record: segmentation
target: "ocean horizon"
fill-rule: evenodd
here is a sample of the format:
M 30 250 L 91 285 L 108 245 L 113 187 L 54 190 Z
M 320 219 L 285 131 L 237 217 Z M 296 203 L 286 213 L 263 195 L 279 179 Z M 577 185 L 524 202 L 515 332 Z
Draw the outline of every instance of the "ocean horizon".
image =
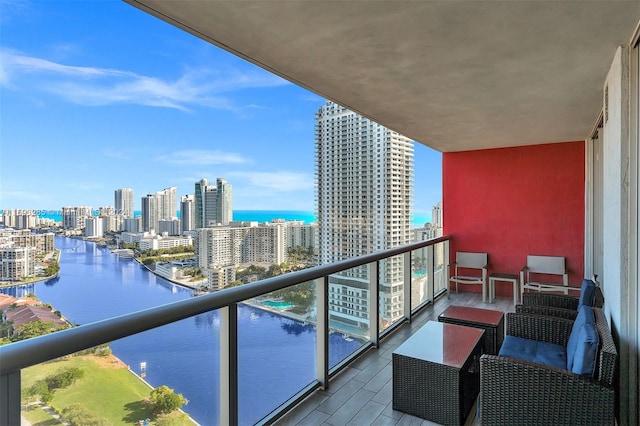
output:
M 300 210 L 233 210 L 233 221 L 252 221 L 261 223 L 270 222 L 276 219 L 283 219 L 287 221 L 294 220 L 304 221 L 306 225 L 317 221 L 314 211 Z M 413 227 L 422 227 L 426 223 L 431 221 L 431 212 L 414 212 L 411 223 Z M 40 214 L 38 217 L 52 219 L 61 223 L 62 219 L 61 212 L 55 211 L 47 211 Z M 142 211 L 138 210 L 134 212 L 134 217 L 139 217 Z M 178 210 L 177 217 L 180 217 L 180 213 Z M 97 210 L 93 213 L 97 215 Z

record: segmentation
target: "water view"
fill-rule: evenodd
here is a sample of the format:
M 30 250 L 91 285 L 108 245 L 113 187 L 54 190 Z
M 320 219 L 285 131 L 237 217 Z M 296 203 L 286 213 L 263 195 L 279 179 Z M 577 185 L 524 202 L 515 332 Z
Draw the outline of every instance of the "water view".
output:
M 56 247 L 61 250 L 61 274 L 55 282 L 43 282 L 1 291 L 18 295 L 33 292 L 43 303 L 50 303 L 73 323 L 84 324 L 192 297 L 193 291 L 171 283 L 152 274 L 133 260 L 122 260 L 108 250 L 93 243 L 75 239 L 56 237 Z M 190 401 L 183 409 L 201 425 L 217 424 L 218 415 L 219 319 L 217 312 L 210 312 L 115 342 L 111 344 L 112 352 L 153 387 L 165 384 L 186 397 Z M 246 305 L 240 305 L 238 311 L 240 420 L 242 424 L 253 424 L 315 379 L 315 327 L 277 314 Z M 334 365 L 361 345 L 362 341 L 336 333 L 330 336 L 330 364 Z

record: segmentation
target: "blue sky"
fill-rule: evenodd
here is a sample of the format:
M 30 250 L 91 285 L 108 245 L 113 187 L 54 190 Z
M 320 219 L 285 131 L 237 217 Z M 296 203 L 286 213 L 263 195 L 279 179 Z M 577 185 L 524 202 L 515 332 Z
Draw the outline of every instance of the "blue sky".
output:
M 314 210 L 314 114 L 325 100 L 129 5 L 119 0 L 89 1 L 37 1 L 1 0 L 0 5 L 0 209 L 58 209 L 67 205 L 112 206 L 115 188 L 133 187 L 137 210 L 143 195 L 176 185 L 180 196 L 193 192 L 194 182 L 204 177 L 212 181 L 221 176 L 234 186 L 234 210 Z M 441 198 L 441 154 L 417 143 L 415 149 L 415 211 L 427 213 Z

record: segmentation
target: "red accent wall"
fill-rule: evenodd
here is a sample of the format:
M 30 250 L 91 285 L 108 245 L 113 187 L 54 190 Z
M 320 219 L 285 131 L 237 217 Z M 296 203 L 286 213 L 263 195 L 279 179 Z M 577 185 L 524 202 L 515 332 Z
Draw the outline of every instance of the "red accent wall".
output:
M 456 251 L 488 252 L 489 256 L 489 272 L 518 273 L 525 264 L 527 254 L 538 255 L 565 256 L 569 275 L 569 285 L 579 286 L 584 276 L 584 226 L 585 156 L 584 141 L 507 148 L 448 153 L 443 153 L 443 218 L 444 234 L 452 236 L 450 251 L 451 261 L 455 260 Z M 497 283 L 496 295 L 512 296 L 512 286 L 508 283 Z M 481 292 L 480 286 L 461 286 L 460 290 Z

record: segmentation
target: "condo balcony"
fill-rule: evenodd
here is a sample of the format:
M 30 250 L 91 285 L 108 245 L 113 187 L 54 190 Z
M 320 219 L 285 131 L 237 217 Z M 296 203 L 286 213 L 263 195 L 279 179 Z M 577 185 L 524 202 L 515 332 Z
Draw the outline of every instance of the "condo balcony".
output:
M 640 11 L 637 0 L 607 1 L 309 2 L 125 0 L 136 7 L 309 90 L 442 153 L 443 228 L 445 237 L 385 250 L 166 305 L 153 308 L 0 347 L 0 425 L 19 425 L 23 369 L 92 347 L 167 326 L 199 314 L 215 312 L 220 332 L 209 337 L 220 349 L 219 361 L 211 367 L 216 380 L 200 386 L 216 409 L 202 424 L 431 424 L 393 409 L 392 354 L 447 307 L 459 304 L 511 312 L 519 289 L 506 282 L 496 286 L 496 302 L 483 304 L 480 286 L 461 284 L 458 292 L 448 284 L 449 267 L 458 252 L 486 252 L 489 257 L 488 273 L 518 274 L 530 254 L 565 258 L 571 295 L 577 295 L 582 278 L 596 276 L 604 297 L 603 311 L 618 352 L 618 375 L 614 384 L 616 424 L 640 425 L 640 201 Z M 303 357 L 293 347 L 289 360 L 303 360 L 311 366 L 295 388 L 269 400 L 268 408 L 252 406 L 252 397 L 280 389 L 279 383 L 266 387 L 243 374 L 247 364 L 240 349 L 238 313 L 242 306 L 274 292 L 304 286 L 313 289 L 313 304 L 301 310 L 314 336 Z M 329 294 L 349 286 L 367 290 L 366 303 L 347 313 L 330 304 Z M 332 350 L 330 336 L 344 333 L 358 348 L 338 356 Z M 386 263 L 403 265 L 398 275 L 384 273 Z M 260 357 L 270 342 L 252 345 L 251 352 Z M 548 424 L 573 423 L 559 415 L 549 415 Z M 467 405 L 469 416 L 461 421 L 483 423 Z M 348 161 L 348 154 L 335 151 L 333 161 Z M 368 274 L 348 273 L 352 268 L 365 268 Z M 538 384 L 532 373 L 522 381 Z M 399 281 L 398 295 L 391 293 Z
M 203 371 L 216 370 L 213 384 L 210 377 L 195 385 L 201 393 L 219 396 L 212 404 L 219 410 L 211 417 L 197 419 L 200 424 L 267 424 L 278 422 L 285 424 L 315 424 L 326 420 L 331 424 L 390 422 L 418 419 L 391 408 L 391 354 L 395 348 L 428 321 L 435 320 L 446 307 L 453 305 L 483 307 L 504 312 L 515 310 L 512 298 L 499 296 L 491 303 L 481 303 L 479 295 L 473 292 L 450 293 L 448 289 L 448 269 L 444 262 L 448 255 L 451 238 L 444 237 L 309 269 L 149 309 L 0 347 L 1 402 L 2 424 L 20 424 L 23 369 L 130 336 L 169 326 L 181 320 L 204 313 L 217 312 L 220 330 L 209 337 L 220 346 L 220 359 L 202 367 Z M 297 380 L 300 388 L 285 390 L 261 389 L 260 382 L 252 384 L 260 393 L 273 396 L 257 411 L 247 407 L 247 396 L 242 395 L 241 389 L 247 389 L 246 365 L 238 360 L 260 357 L 269 344 L 251 346 L 248 353 L 243 353 L 238 337 L 244 332 L 238 316 L 242 306 L 256 306 L 260 300 L 282 289 L 296 289 L 312 283 L 314 303 L 292 315 L 280 310 L 282 317 L 314 329 L 315 341 L 312 348 L 290 347 L 291 362 L 302 362 L 312 366 Z M 387 262 L 403 265 L 393 286 L 383 285 L 381 272 Z M 349 300 L 356 309 L 344 314 L 340 303 L 333 305 L 331 297 L 335 288 L 355 296 Z M 337 357 L 330 342 L 338 334 L 349 342 L 356 341 L 349 352 Z M 368 279 L 359 278 L 357 287 L 350 286 L 349 269 L 368 268 Z M 198 347 L 198 342 L 182 341 L 187 347 Z

